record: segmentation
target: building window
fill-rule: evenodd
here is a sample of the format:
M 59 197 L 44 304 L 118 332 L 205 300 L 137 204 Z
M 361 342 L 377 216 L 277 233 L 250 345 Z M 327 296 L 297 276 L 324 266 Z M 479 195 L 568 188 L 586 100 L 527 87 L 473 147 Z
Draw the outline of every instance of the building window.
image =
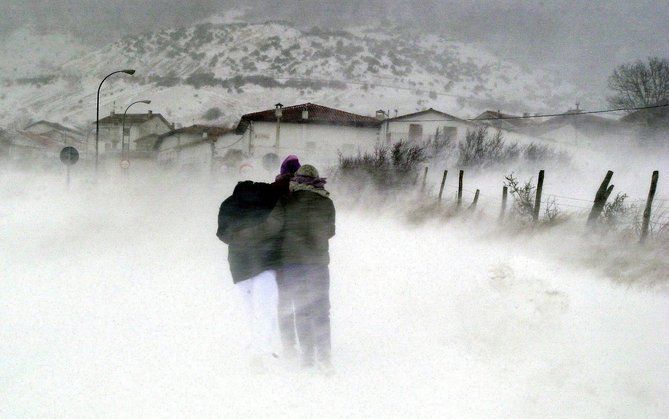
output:
M 409 141 L 418 141 L 422 139 L 423 132 L 423 128 L 422 125 L 418 124 L 410 124 L 409 129 Z
M 130 134 L 130 127 L 126 127 L 125 129 L 124 127 L 123 134 L 125 136 L 129 136 Z
M 392 137 L 390 132 L 386 132 L 386 143 L 388 143 L 388 145 L 391 141 L 391 137 Z

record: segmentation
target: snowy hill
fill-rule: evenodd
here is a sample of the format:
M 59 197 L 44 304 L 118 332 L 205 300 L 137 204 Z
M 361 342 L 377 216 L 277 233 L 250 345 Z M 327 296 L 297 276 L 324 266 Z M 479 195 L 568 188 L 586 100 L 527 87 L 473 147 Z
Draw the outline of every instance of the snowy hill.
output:
M 137 70 L 135 76 L 116 76 L 108 81 L 102 91 L 102 114 L 108 113 L 114 105 L 119 112 L 133 100 L 148 98 L 153 101 L 151 107 L 177 122 L 203 121 L 207 109 L 220 108 L 223 116 L 215 122 L 232 122 L 243 113 L 269 107 L 279 101 L 286 104 L 310 101 L 370 115 L 377 109 L 397 110 L 401 113 L 432 106 L 460 115 L 471 115 L 483 109 L 494 108 L 517 112 L 561 109 L 570 102 L 572 88 L 553 80 L 543 71 L 526 69 L 505 60 L 480 46 L 458 42 L 436 36 L 419 36 L 405 33 L 399 28 L 359 28 L 348 31 L 324 32 L 319 30 L 301 31 L 288 24 L 274 22 L 261 24 L 232 23 L 228 24 L 203 23 L 189 28 L 167 29 L 159 32 L 125 38 L 100 49 L 78 56 L 28 79 L 4 72 L 0 123 L 8 123 L 18 117 L 42 118 L 78 124 L 94 121 L 96 86 L 104 75 L 116 69 L 133 68 Z

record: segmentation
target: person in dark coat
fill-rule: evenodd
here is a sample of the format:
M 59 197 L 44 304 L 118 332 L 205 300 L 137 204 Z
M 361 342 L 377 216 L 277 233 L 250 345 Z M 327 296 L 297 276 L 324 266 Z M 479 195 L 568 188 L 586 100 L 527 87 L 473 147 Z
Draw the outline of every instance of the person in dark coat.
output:
M 275 355 L 272 349 L 277 327 L 278 292 L 276 275 L 280 264 L 280 246 L 281 240 L 278 235 L 256 237 L 252 240 L 245 239 L 239 232 L 264 222 L 280 197 L 288 193 L 290 180 L 299 166 L 299 161 L 295 155 L 286 157 L 281 167 L 280 173 L 272 184 L 247 181 L 239 182 L 234 189 L 233 194 L 222 203 L 219 210 L 217 237 L 229 246 L 228 259 L 233 281 L 240 292 L 250 323 L 251 332 L 250 349 L 253 355 L 252 362 L 254 368 L 263 368 L 263 359 L 270 355 Z
M 280 262 L 279 240 L 275 237 L 264 237 L 249 241 L 240 236 L 239 232 L 247 228 L 263 223 L 275 205 L 278 197 L 270 184 L 244 181 L 237 184 L 232 195 L 222 203 L 219 210 L 217 237 L 228 245 L 228 259 L 233 281 L 239 293 L 249 323 L 250 335 L 248 345 L 251 356 L 251 367 L 259 372 L 264 371 L 266 362 L 275 354 L 275 343 L 278 339 L 278 325 L 277 316 L 278 292 L 276 280 L 276 269 Z
M 280 255 L 283 278 L 280 284 L 282 294 L 291 301 L 295 309 L 295 323 L 301 351 L 302 367 L 310 367 L 315 364 L 326 373 L 332 372 L 331 356 L 330 300 L 329 295 L 330 282 L 329 269 L 329 239 L 335 235 L 335 209 L 328 191 L 324 190 L 325 179 L 320 178 L 317 169 L 310 165 L 303 165 L 289 184 L 290 194 L 280 198 L 265 223 L 253 228 L 246 229 L 242 234 L 248 239 L 281 236 Z

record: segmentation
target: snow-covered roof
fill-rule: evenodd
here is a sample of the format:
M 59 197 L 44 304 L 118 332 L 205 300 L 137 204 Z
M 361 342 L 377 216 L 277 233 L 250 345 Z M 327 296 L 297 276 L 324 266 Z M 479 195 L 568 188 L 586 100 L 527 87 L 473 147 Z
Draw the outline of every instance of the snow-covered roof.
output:
M 61 124 L 44 120 L 41 120 L 30 124 L 23 129 L 29 131 L 31 127 L 41 124 L 51 127 L 53 129 L 60 131 L 64 131 L 69 132 L 76 135 L 80 135 L 81 133 L 80 131 L 74 128 L 68 127 Z
M 424 110 L 408 114 L 401 115 L 383 120 L 382 122 L 390 122 L 401 121 L 405 119 L 422 115 L 430 113 L 435 113 L 447 120 L 452 120 L 460 122 L 469 124 L 470 122 L 468 121 L 447 113 L 433 109 L 434 108 L 429 108 Z

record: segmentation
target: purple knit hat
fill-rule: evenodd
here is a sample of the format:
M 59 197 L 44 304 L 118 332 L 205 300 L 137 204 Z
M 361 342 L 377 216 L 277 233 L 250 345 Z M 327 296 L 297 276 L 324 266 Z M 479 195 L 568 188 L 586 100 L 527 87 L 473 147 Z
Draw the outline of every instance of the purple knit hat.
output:
M 280 175 L 288 175 L 286 174 L 294 175 L 301 166 L 298 157 L 294 155 L 288 155 L 284 160 L 281 165 L 280 170 Z

